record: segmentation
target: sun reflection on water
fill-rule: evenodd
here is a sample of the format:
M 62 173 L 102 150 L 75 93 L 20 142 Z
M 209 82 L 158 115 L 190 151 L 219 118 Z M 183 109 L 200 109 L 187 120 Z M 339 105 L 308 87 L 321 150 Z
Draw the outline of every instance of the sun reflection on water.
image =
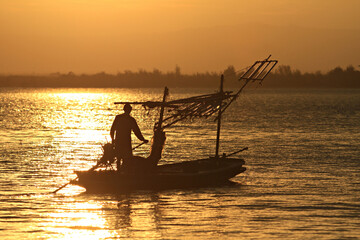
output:
M 48 224 L 44 226 L 47 231 L 51 232 L 56 233 L 55 239 L 100 239 L 107 238 L 112 236 L 111 232 L 109 232 L 107 228 L 105 219 L 101 218 L 99 215 L 102 206 L 96 203 L 86 202 L 74 202 L 66 206 L 66 210 L 61 207 L 55 212 L 50 214 L 48 217 L 53 220 L 48 222 Z
M 87 195 L 75 196 L 76 200 L 69 196 L 65 199 L 61 197 L 57 199 L 58 203 L 54 206 L 55 210 L 51 213 L 46 214 L 46 218 L 51 219 L 42 226 L 43 230 L 50 233 L 50 239 L 101 239 L 130 237 L 131 238 L 143 238 L 148 239 L 159 238 L 162 236 L 159 230 L 160 218 L 159 201 L 153 194 L 136 196 L 125 196 L 120 198 L 115 196 L 104 196 L 100 201 L 94 200 L 88 201 L 88 197 L 82 198 Z

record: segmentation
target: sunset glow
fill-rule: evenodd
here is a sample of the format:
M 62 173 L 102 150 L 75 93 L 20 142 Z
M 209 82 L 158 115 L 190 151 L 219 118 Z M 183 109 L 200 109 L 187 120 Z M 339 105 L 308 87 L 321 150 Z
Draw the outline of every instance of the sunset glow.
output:
M 360 2 L 356 0 L 312 1 L 271 1 L 259 0 L 255 1 L 219 0 L 177 1 L 153 0 L 122 1 L 108 0 L 104 1 L 86 0 L 47 1 L 43 0 L 28 1 L 24 0 L 0 1 L 0 73 L 48 73 L 57 72 L 94 73 L 104 71 L 111 73 L 127 70 L 136 70 L 140 68 L 151 70 L 155 68 L 165 71 L 173 70 L 177 64 L 187 73 L 224 70 L 230 63 L 236 66 L 247 66 L 248 62 L 272 54 L 285 64 L 307 71 L 328 70 L 337 66 L 359 65 L 360 50 L 358 43 L 360 39 L 359 14 Z

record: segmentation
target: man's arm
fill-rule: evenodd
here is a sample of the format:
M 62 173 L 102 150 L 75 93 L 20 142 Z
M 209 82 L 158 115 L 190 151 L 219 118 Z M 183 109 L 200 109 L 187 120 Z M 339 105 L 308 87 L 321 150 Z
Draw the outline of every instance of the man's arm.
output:
M 143 136 L 139 127 L 135 119 L 133 119 L 133 128 L 132 128 L 134 133 L 138 139 L 144 142 L 148 142 L 148 140 L 146 140 Z

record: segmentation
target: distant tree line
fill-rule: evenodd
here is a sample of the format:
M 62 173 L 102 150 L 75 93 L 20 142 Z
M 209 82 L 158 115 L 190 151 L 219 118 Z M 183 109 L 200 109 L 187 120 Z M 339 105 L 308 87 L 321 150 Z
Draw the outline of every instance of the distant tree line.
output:
M 277 88 L 281 87 L 298 88 L 360 88 L 360 71 L 355 69 L 354 67 L 350 65 L 345 69 L 340 68 L 342 67 L 337 67 L 333 69 L 326 73 L 322 73 L 318 71 L 314 73 L 302 73 L 298 70 L 293 70 L 288 66 L 283 65 L 276 68 L 273 74 L 270 75 L 268 81 L 266 81 L 266 85 L 270 87 Z
M 210 72 L 190 74 L 182 74 L 180 69 L 177 65 L 174 71 L 164 73 L 157 69 L 150 71 L 140 69 L 136 72 L 128 70 L 117 74 L 110 74 L 103 72 L 95 74 L 75 74 L 71 72 L 65 74 L 57 73 L 46 75 L 0 75 L 0 87 L 15 87 L 38 88 L 136 88 L 171 87 L 218 88 L 221 74 L 225 75 L 226 87 L 239 87 L 237 79 L 242 75 L 243 71 L 236 71 L 235 66 L 230 66 L 222 72 Z M 326 73 L 317 72 L 313 73 L 302 73 L 298 70 L 292 70 L 290 66 L 281 65 L 276 67 L 268 76 L 263 83 L 263 87 L 274 88 L 360 88 L 360 71 L 356 70 L 353 66 L 349 66 L 345 69 L 338 67 Z

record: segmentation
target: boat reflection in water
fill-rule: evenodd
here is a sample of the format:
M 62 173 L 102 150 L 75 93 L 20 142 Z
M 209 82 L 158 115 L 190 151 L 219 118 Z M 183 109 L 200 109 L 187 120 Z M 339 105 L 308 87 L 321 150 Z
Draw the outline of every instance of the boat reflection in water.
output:
M 46 224 L 43 229 L 53 239 L 113 239 L 123 238 L 138 239 L 142 238 L 149 239 L 162 239 L 168 236 L 175 236 L 179 238 L 190 238 L 198 235 L 204 237 L 205 232 L 213 233 L 209 238 L 224 231 L 229 231 L 225 236 L 235 237 L 241 230 L 237 229 L 230 221 L 243 220 L 243 225 L 247 224 L 246 219 L 251 219 L 252 215 L 245 209 L 225 209 L 221 207 L 235 202 L 233 197 L 229 196 L 228 203 L 221 202 L 227 192 L 239 191 L 240 184 L 231 187 L 211 188 L 206 188 L 201 191 L 197 190 L 172 190 L 161 192 L 149 192 L 145 191 L 128 194 L 114 195 L 103 195 L 86 193 L 64 199 L 62 204 L 47 218 L 54 219 Z M 247 214 L 243 216 L 239 215 L 235 218 L 224 219 L 225 216 L 230 216 L 235 212 Z M 215 196 L 222 196 L 221 200 Z
M 138 194 L 120 195 L 107 195 L 100 197 L 97 195 L 83 194 L 73 197 L 77 199 L 69 199 L 63 200 L 69 203 L 55 209 L 54 213 L 50 213 L 46 218 L 53 219 L 44 226 L 44 231 L 51 235 L 51 239 L 94 239 L 117 238 L 157 238 L 163 236 L 160 229 L 162 214 L 159 197 L 158 193 L 136 193 Z
M 117 237 L 142 238 L 158 238 L 162 235 L 160 230 L 162 214 L 160 208 L 159 195 L 156 193 L 147 193 L 149 194 L 130 195 L 118 196 L 117 209 L 113 209 L 111 204 L 103 206 L 103 216 L 109 227 L 114 229 L 117 233 Z

